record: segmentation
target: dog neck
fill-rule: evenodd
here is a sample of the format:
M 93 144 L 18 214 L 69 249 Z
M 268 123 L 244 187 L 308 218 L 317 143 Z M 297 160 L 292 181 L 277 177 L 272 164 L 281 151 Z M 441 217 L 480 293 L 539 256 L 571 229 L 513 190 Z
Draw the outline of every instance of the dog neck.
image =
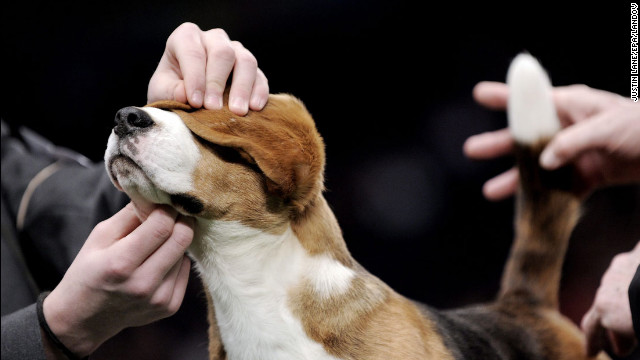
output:
M 348 253 L 335 217 L 324 199 L 320 196 L 305 212 L 290 222 L 284 231 L 276 234 L 254 229 L 236 222 L 202 221 L 198 223 L 191 251 L 211 299 L 209 312 L 215 316 L 216 331 L 210 330 L 210 336 L 221 339 L 228 359 L 325 359 L 352 358 L 354 349 L 383 358 L 396 356 L 394 348 L 405 349 L 408 358 L 450 358 L 439 336 L 431 336 L 435 331 L 435 325 L 423 317 L 418 308 L 361 267 Z M 395 335 L 393 348 L 379 340 L 388 336 L 387 332 Z M 416 332 L 424 335 L 415 337 Z
M 291 296 L 301 288 L 310 289 L 316 299 L 326 299 L 344 294 L 350 290 L 356 272 L 345 264 L 352 263 L 334 217 L 324 199 L 320 198 L 304 215 L 288 225 L 283 232 L 276 234 L 252 228 L 235 221 L 199 220 L 190 252 L 197 261 L 197 267 L 215 305 L 215 314 L 223 343 L 229 358 L 240 358 L 245 359 L 260 358 L 332 359 L 320 344 L 309 338 L 300 320 L 292 311 Z

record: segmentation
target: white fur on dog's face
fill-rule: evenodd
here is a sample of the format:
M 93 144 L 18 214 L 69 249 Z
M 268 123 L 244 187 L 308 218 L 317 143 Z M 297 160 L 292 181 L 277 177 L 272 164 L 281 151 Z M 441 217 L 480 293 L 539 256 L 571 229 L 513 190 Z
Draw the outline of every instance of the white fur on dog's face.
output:
M 149 115 L 153 124 L 142 128 L 128 127 L 126 131 L 117 131 L 116 127 L 109 138 L 105 159 L 108 173 L 115 186 L 129 195 L 138 210 L 138 214 L 143 220 L 152 209 L 154 204 L 169 204 L 183 214 L 211 219 L 238 221 L 255 228 L 282 231 L 287 219 L 283 201 L 267 193 L 263 174 L 242 159 L 234 149 L 218 146 L 201 139 L 192 133 L 179 116 L 174 112 L 151 107 L 137 108 Z
M 151 127 L 137 133 L 133 133 L 121 138 L 113 131 L 109 138 L 105 158 L 108 173 L 113 183 L 121 190 L 128 194 L 139 208 L 149 207 L 151 203 L 162 204 L 171 204 L 171 195 L 188 193 L 193 190 L 192 174 L 196 168 L 201 156 L 199 149 L 190 130 L 186 127 L 178 115 L 174 113 L 154 108 L 140 108 L 150 116 L 154 123 Z

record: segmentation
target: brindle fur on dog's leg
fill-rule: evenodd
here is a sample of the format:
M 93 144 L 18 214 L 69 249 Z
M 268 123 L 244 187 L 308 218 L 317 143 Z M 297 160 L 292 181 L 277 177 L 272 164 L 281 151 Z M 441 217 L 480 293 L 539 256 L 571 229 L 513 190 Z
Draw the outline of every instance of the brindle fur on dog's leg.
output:
M 507 79 L 510 89 L 508 114 L 511 131 L 516 141 L 516 156 L 520 179 L 516 205 L 515 238 L 503 275 L 497 305 L 506 313 L 528 314 L 520 308 L 528 305 L 533 311 L 527 316 L 518 315 L 523 324 L 536 328 L 546 347 L 544 352 L 549 359 L 586 359 L 584 336 L 573 322 L 559 313 L 559 289 L 563 263 L 571 234 L 580 216 L 580 200 L 572 191 L 572 168 L 565 168 L 550 172 L 542 169 L 539 163 L 540 154 L 551 138 L 561 128 L 551 96 L 551 84 L 536 60 L 528 54 L 521 54 L 512 62 Z M 602 352 L 597 359 L 609 359 Z

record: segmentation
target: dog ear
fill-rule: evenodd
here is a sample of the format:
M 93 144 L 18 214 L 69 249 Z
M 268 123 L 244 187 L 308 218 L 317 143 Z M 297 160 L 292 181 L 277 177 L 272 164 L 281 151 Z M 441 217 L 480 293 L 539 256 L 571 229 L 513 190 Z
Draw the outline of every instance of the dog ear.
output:
M 194 109 L 190 106 L 186 104 L 177 101 L 171 100 L 161 100 L 145 105 L 145 107 L 153 107 L 166 110 L 179 110 L 190 111 Z
M 267 105 L 260 111 L 251 111 L 245 116 L 234 115 L 226 106 L 221 110 L 186 109 L 170 104 L 172 110 L 180 116 L 190 130 L 200 137 L 214 144 L 234 148 L 246 159 L 256 164 L 264 174 L 267 180 L 267 191 L 283 198 L 301 212 L 323 189 L 323 176 L 325 160 L 324 144 L 307 109 L 299 99 L 287 94 L 270 95 Z

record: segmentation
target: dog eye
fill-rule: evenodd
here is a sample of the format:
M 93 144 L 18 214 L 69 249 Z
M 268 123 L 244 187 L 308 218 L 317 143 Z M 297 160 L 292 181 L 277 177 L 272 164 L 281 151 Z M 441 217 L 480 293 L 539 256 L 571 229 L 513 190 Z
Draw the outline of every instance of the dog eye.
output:
M 257 168 L 255 162 L 251 156 L 241 149 L 223 146 L 212 143 L 196 135 L 197 140 L 204 146 L 208 148 L 213 152 L 221 159 L 226 162 L 246 165 Z
M 248 158 L 242 156 L 241 150 L 236 149 L 229 147 L 225 147 L 212 144 L 212 146 L 217 155 L 226 162 L 250 164 L 251 163 Z

